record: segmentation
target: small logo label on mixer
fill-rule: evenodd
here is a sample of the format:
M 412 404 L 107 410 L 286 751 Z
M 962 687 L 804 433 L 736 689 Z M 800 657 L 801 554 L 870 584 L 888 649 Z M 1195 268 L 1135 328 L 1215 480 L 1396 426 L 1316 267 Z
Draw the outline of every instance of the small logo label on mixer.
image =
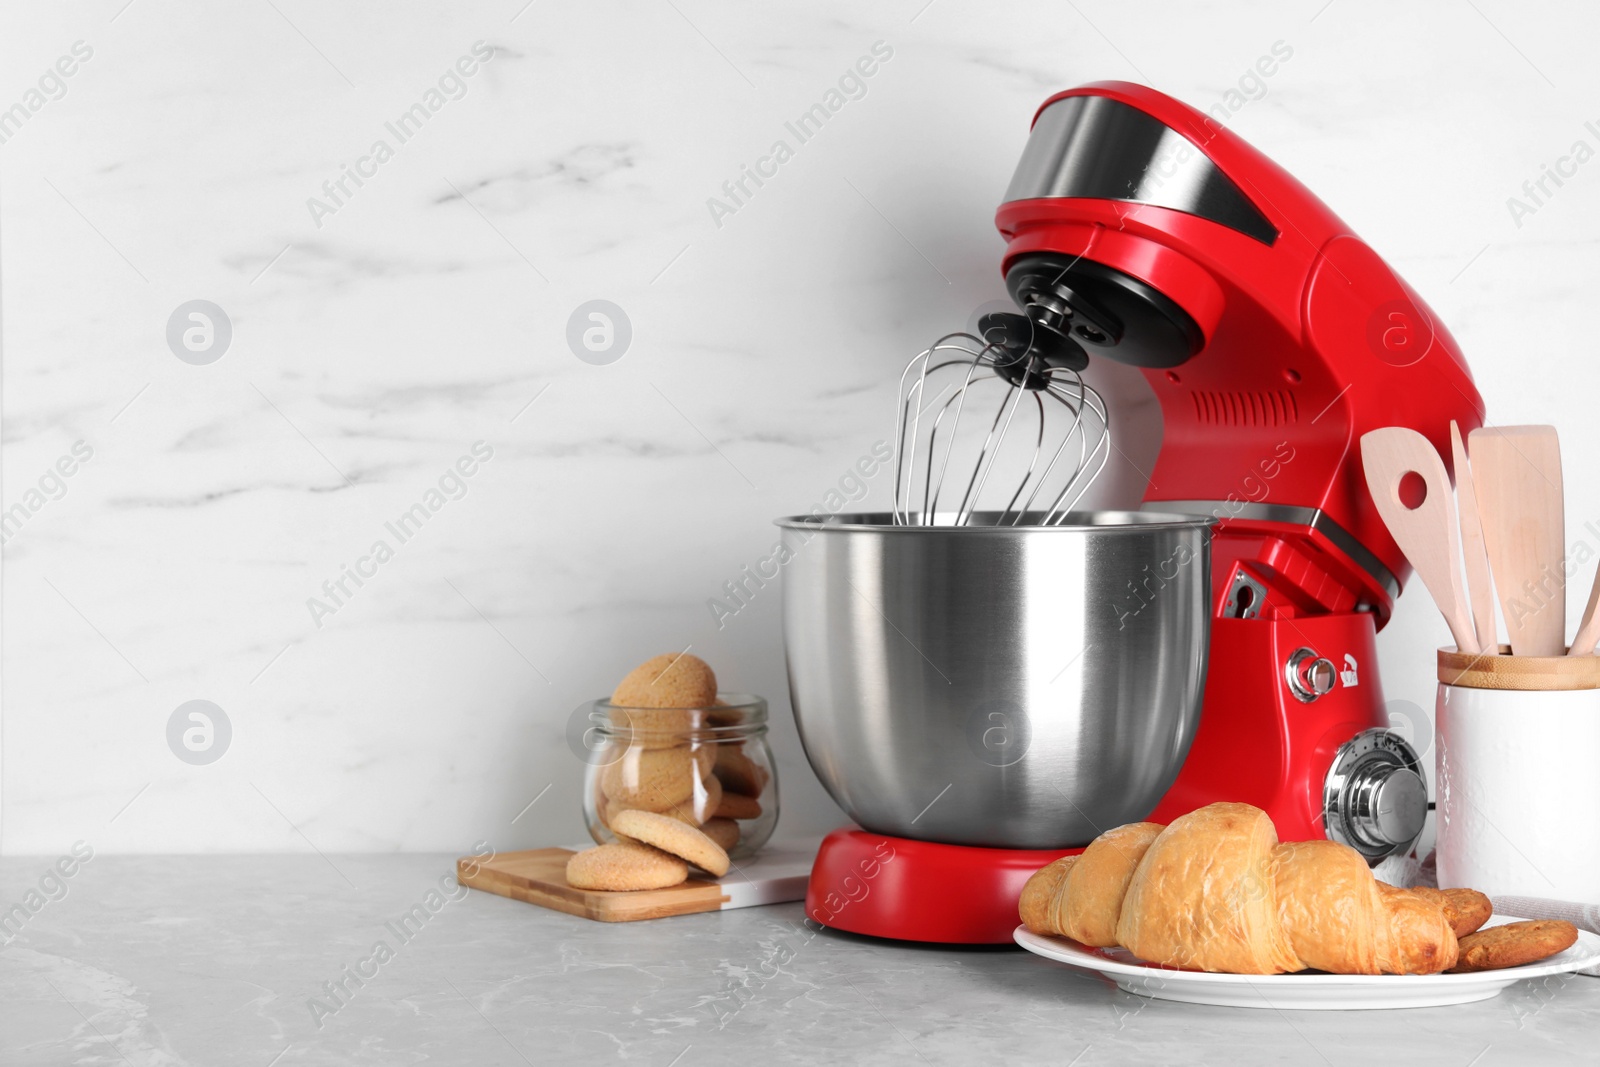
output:
M 1344 668 L 1340 673 L 1341 684 L 1345 687 L 1355 687 L 1359 685 L 1358 665 L 1354 657 L 1346 652 L 1344 656 Z
M 1026 712 L 1018 705 L 1003 698 L 983 702 L 968 715 L 965 732 L 969 749 L 983 762 L 994 767 L 1006 767 L 1015 764 L 1025 756 L 1031 743 L 1031 724 Z

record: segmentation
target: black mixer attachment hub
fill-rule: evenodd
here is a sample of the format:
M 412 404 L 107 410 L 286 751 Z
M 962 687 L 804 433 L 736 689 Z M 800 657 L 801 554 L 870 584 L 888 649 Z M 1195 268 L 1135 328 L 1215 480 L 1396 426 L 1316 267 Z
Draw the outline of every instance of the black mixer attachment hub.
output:
M 1035 341 L 1050 336 L 1062 338 L 1078 350 L 1138 367 L 1161 368 L 1175 367 L 1197 354 L 1204 343 L 1203 334 L 1190 315 L 1162 292 L 1124 273 L 1085 258 L 1043 253 L 1018 257 L 1006 274 L 1006 285 L 1016 303 L 1025 310 L 1027 319 L 1037 326 Z
M 978 323 L 980 335 L 990 347 L 994 371 L 1012 385 L 1036 391 L 1046 388 L 1050 381 L 1050 372 L 1058 368 L 1080 373 L 1088 364 L 1088 356 L 1083 347 L 1067 336 L 1036 323 L 1029 316 L 1017 313 L 996 312 L 982 316 Z

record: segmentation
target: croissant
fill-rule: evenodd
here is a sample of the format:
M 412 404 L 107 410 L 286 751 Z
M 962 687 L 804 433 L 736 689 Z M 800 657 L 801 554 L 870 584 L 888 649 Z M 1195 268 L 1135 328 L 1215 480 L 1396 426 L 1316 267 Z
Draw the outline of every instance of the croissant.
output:
M 1120 945 L 1142 959 L 1165 966 L 1244 974 L 1277 974 L 1310 968 L 1344 974 L 1435 974 L 1456 965 L 1457 938 L 1438 900 L 1376 881 L 1362 856 L 1351 847 L 1328 840 L 1280 843 L 1267 813 L 1245 803 L 1214 803 L 1168 824 L 1134 823 L 1103 833 L 1078 856 L 1061 859 L 1037 872 L 1025 886 L 1019 906 L 1022 922 L 1036 933 L 1065 935 L 1095 948 Z

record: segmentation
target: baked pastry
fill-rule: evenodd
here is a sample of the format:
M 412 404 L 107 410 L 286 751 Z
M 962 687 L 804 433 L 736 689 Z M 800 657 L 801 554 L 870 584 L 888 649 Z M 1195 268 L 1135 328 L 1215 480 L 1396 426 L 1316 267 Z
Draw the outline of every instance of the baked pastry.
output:
M 1458 888 L 1441 890 L 1429 887 L 1413 886 L 1410 891 L 1433 900 L 1441 906 L 1458 940 L 1480 929 L 1492 915 L 1492 904 L 1485 894 L 1472 889 Z
M 715 812 L 717 816 L 739 820 L 752 820 L 760 817 L 763 808 L 755 798 L 742 794 L 724 790 L 721 800 Z
M 1036 872 L 1025 884 L 1019 900 L 1019 913 L 1021 921 L 1029 930 L 1039 933 L 1066 933 L 1065 928 L 1054 911 L 1065 896 L 1059 889 L 1081 857 L 1073 854 L 1053 862 Z
M 700 658 L 686 653 L 657 655 L 633 670 L 617 685 L 610 703 L 625 708 L 699 709 L 712 705 L 716 700 L 716 677 L 710 666 Z
M 741 832 L 738 823 L 731 819 L 720 817 L 714 817 L 699 828 L 702 832 L 726 851 L 731 851 L 740 840 Z
M 702 781 L 697 783 L 691 796 L 667 809 L 664 813 L 690 826 L 699 827 L 715 816 L 721 803 L 724 792 L 720 782 L 713 776 L 708 776 Z
M 1460 941 L 1460 961 L 1451 969 L 1454 974 L 1526 965 L 1545 959 L 1572 946 L 1577 941 L 1578 931 L 1576 925 L 1562 920 L 1534 920 L 1506 924 L 1471 933 Z
M 614 891 L 629 891 L 665 888 L 683 883 L 688 876 L 687 866 L 681 858 L 650 846 L 636 843 L 615 843 L 602 845 L 573 854 L 567 862 L 566 877 L 568 884 L 579 889 Z
M 716 678 L 710 666 L 697 657 L 685 653 L 656 656 L 637 667 L 620 682 L 612 694 L 609 716 L 614 735 L 626 738 L 634 748 L 666 748 L 682 743 L 687 735 L 701 726 L 702 709 L 716 701 Z
M 719 698 L 714 701 L 707 713 L 707 720 L 710 726 L 729 726 L 739 724 L 743 719 L 743 712 L 737 710 Z
M 612 830 L 619 835 L 654 847 L 685 860 L 718 877 L 727 873 L 731 861 L 724 849 L 698 829 L 665 815 L 631 810 L 617 813 L 612 820 Z
M 612 743 L 621 743 L 634 748 L 669 748 L 683 743 L 695 732 L 697 712 L 689 709 L 669 708 L 640 708 L 613 706 L 608 711 Z
M 760 796 L 768 781 L 768 772 L 745 753 L 741 744 L 734 742 L 724 742 L 716 745 L 716 757 L 713 772 L 728 791 L 754 797 Z
M 712 746 L 677 745 L 669 748 L 630 747 L 617 759 L 604 767 L 600 777 L 601 788 L 614 808 L 630 808 L 649 811 L 664 811 L 691 798 L 714 764 L 715 756 Z
M 1072 862 L 1060 861 L 1035 874 L 1040 883 L 1024 889 L 1023 919 L 1035 932 L 1064 934 L 1093 945 L 1119 944 L 1140 958 L 1166 966 L 1230 973 L 1275 974 L 1312 968 L 1348 974 L 1438 973 L 1457 963 L 1457 940 L 1440 904 L 1423 896 L 1376 882 L 1361 855 L 1347 846 L 1329 841 L 1279 843 L 1271 819 L 1261 810 L 1245 804 L 1219 802 L 1187 814 L 1164 828 L 1151 823 L 1131 824 L 1106 833 Z
M 1118 944 L 1117 927 L 1124 898 L 1135 871 L 1150 846 L 1165 827 L 1159 824 L 1143 822 L 1115 828 L 1101 835 L 1085 849 L 1068 874 L 1069 882 L 1055 904 L 1054 918 L 1063 932 L 1088 946 L 1106 947 Z
M 1263 811 L 1243 804 L 1214 804 L 1179 818 L 1159 833 L 1139 861 L 1121 901 L 1116 930 L 1117 942 L 1144 960 L 1183 968 L 1236 973 L 1272 974 L 1301 969 L 1277 912 L 1272 886 L 1272 851 L 1277 842 L 1275 828 Z

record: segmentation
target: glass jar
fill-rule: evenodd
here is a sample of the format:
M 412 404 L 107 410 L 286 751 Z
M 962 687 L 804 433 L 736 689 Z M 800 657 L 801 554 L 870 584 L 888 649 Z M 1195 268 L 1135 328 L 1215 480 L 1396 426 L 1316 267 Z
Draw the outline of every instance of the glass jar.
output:
M 603 699 L 592 702 L 589 714 L 596 746 L 585 773 L 583 811 L 591 837 L 600 844 L 617 841 L 607 822 L 618 811 L 633 809 L 663 813 L 702 830 L 737 860 L 753 855 L 771 837 L 779 815 L 778 784 L 768 739 L 767 702 L 749 694 L 722 694 L 715 705 L 702 708 L 626 708 Z

